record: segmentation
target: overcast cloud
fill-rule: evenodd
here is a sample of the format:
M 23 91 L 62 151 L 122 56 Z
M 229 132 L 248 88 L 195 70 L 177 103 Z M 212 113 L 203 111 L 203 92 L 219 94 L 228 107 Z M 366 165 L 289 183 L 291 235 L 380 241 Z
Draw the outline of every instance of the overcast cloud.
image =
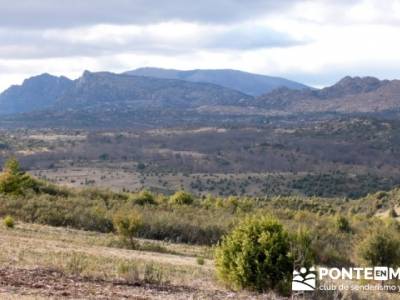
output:
M 107 70 L 118 72 L 145 66 L 185 69 L 198 68 L 231 68 L 271 75 L 287 77 L 313 86 L 329 85 L 346 75 L 369 75 L 384 78 L 400 78 L 400 40 L 400 1 L 392 0 L 317 1 L 233 0 L 207 0 L 199 1 L 177 0 L 112 0 L 22 0 L 14 1 L 0 0 L 0 91 L 12 84 L 20 84 L 24 78 L 45 72 L 77 78 L 86 68 L 93 71 Z
M 76 27 L 92 25 L 103 23 L 112 24 L 151 24 L 172 21 L 183 21 L 199 23 L 228 24 L 254 19 L 285 10 L 298 1 L 284 0 L 277 1 L 273 0 L 203 0 L 199 1 L 181 0 L 83 0 L 21 0 L 13 1 L 1 0 L 0 5 L 1 16 L 0 26 L 13 27 L 47 28 L 52 27 Z

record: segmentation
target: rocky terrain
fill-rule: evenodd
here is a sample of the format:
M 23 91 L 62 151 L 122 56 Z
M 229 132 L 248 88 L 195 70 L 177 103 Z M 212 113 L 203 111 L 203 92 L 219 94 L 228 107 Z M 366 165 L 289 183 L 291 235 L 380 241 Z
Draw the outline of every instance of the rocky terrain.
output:
M 318 90 L 304 90 L 298 91 L 285 88 L 281 88 L 257 98 L 255 105 L 266 109 L 273 110 L 281 114 L 289 114 L 325 112 L 335 112 L 344 114 L 349 113 L 374 113 L 388 111 L 397 111 L 400 107 L 400 80 L 385 80 L 381 81 L 372 77 L 366 77 L 362 78 L 358 77 L 345 77 L 333 86 L 328 87 Z
M 103 129 L 108 128 L 145 128 L 195 126 L 251 126 L 273 122 L 307 122 L 311 119 L 334 119 L 339 116 L 358 115 L 392 117 L 398 114 L 400 106 L 400 80 L 381 80 L 371 77 L 346 77 L 332 86 L 321 89 L 302 88 L 280 81 L 281 86 L 260 96 L 249 87 L 243 87 L 240 83 L 247 84 L 252 75 L 223 70 L 217 71 L 193 71 L 181 72 L 173 70 L 140 69 L 123 74 L 104 72 L 93 73 L 86 70 L 81 77 L 75 80 L 45 74 L 28 79 L 20 86 L 12 86 L 0 95 L 0 128 L 33 127 L 37 128 L 59 127 Z M 266 91 L 270 89 L 256 78 L 252 84 L 258 87 L 265 86 Z M 228 71 L 226 79 L 233 84 L 226 84 L 218 79 Z M 241 80 L 244 75 L 247 79 Z

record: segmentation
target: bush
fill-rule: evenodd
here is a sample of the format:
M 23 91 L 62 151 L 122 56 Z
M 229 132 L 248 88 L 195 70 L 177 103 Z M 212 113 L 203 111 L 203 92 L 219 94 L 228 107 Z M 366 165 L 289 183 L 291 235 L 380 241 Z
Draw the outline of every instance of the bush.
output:
M 216 250 L 216 260 L 217 276 L 222 280 L 235 289 L 246 289 L 255 290 L 261 292 L 273 289 L 282 292 L 287 291 L 293 271 L 293 260 L 290 250 L 289 238 L 288 234 L 277 220 L 271 217 L 257 217 L 247 218 L 238 225 L 229 235 L 225 236 Z
M 142 216 L 137 212 L 133 210 L 127 212 L 121 211 L 114 216 L 113 224 L 119 235 L 126 241 L 128 241 L 131 248 L 134 249 L 136 248 L 136 244 L 134 238 L 143 225 Z
M 227 233 L 233 221 L 233 217 L 231 213 L 220 211 L 208 210 L 193 206 L 185 205 L 168 205 L 166 206 L 155 206 L 137 207 L 143 217 L 144 224 L 137 235 L 143 238 L 168 241 L 172 242 L 181 243 L 208 245 L 216 244 L 223 235 Z
M 156 204 L 153 194 L 146 190 L 143 190 L 137 195 L 133 198 L 134 203 L 140 205 L 152 205 Z
M 383 229 L 379 228 L 371 233 L 364 239 L 359 243 L 357 251 L 360 259 L 369 265 L 374 266 L 386 266 L 391 267 L 400 265 L 400 240 L 397 236 L 399 235 L 395 231 L 388 228 Z
M 203 257 L 197 257 L 196 260 L 197 264 L 200 265 L 204 265 L 205 261 Z
M 14 219 L 10 216 L 6 216 L 4 219 L 4 225 L 8 228 L 14 228 L 15 224 Z
M 144 163 L 140 162 L 139 164 L 138 162 L 137 169 L 141 171 L 145 169 L 146 167 L 146 165 Z
M 66 270 L 70 273 L 74 275 L 81 275 L 88 267 L 89 263 L 86 255 L 82 253 L 73 251 L 71 255 L 67 261 L 66 268 Z
M 170 203 L 172 204 L 185 205 L 189 205 L 193 203 L 193 198 L 190 194 L 183 191 L 177 191 L 175 194 L 170 197 Z
M 163 281 L 164 274 L 163 269 L 158 265 L 153 264 L 155 263 L 148 263 L 150 264 L 146 264 L 144 270 L 144 276 L 143 280 L 147 283 L 156 284 L 161 284 Z
M 296 233 L 290 235 L 290 245 L 291 249 L 290 251 L 293 257 L 293 261 L 294 269 L 298 269 L 302 267 L 310 267 L 314 264 L 316 256 L 315 252 L 312 248 L 313 241 L 311 235 L 308 231 L 303 229 L 299 229 Z
M 347 232 L 347 233 L 351 232 L 351 228 L 350 223 L 347 218 L 346 218 L 342 216 L 338 216 L 336 220 L 336 225 L 337 229 L 341 232 Z
M 119 276 L 120 276 L 128 282 L 128 283 L 133 284 L 137 283 L 140 280 L 139 271 L 138 267 L 136 265 L 129 261 L 125 262 L 121 262 L 118 266 L 117 272 Z

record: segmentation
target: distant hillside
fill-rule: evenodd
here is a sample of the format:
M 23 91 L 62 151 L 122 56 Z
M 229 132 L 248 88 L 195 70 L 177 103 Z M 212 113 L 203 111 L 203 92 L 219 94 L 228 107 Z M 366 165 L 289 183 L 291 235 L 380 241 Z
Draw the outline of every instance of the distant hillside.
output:
M 300 83 L 282 78 L 256 74 L 240 71 L 227 69 L 221 70 L 194 70 L 184 71 L 169 69 L 153 68 L 150 67 L 146 68 L 141 68 L 131 71 L 126 72 L 123 74 L 160 78 L 177 79 L 194 82 L 202 82 L 211 83 L 237 90 L 250 95 L 257 96 L 281 87 L 286 87 L 292 89 L 304 89 L 308 87 Z
M 43 74 L 25 80 L 22 85 L 16 85 L 12 86 L 2 93 L 0 95 L 0 114 L 10 114 L 35 111 L 47 108 L 54 104 L 58 98 L 70 88 L 72 87 L 73 82 L 65 77 L 57 77 L 47 74 Z
M 371 77 L 345 77 L 333 86 L 328 87 L 318 90 L 306 90 L 298 91 L 285 88 L 278 89 L 257 98 L 255 102 L 256 106 L 282 113 L 289 114 L 304 113 L 327 112 L 352 113 L 371 113 L 389 111 L 397 111 L 400 107 L 400 80 L 381 80 Z
M 27 79 L 20 85 L 12 86 L 0 95 L 0 114 L 11 114 L 37 112 L 43 110 L 50 110 L 54 112 L 61 112 L 70 109 L 86 109 L 96 107 L 105 109 L 111 107 L 119 107 L 121 112 L 127 109 L 152 108 L 167 108 L 181 109 L 206 105 L 238 105 L 242 102 L 252 101 L 252 97 L 235 90 L 207 83 L 195 83 L 178 80 L 152 78 L 137 76 L 120 75 L 106 72 L 93 73 L 86 71 L 79 79 L 72 81 L 65 77 L 56 77 L 48 74 L 44 74 Z
M 106 72 L 93 73 L 86 71 L 82 77 L 75 81 L 71 88 L 58 100 L 57 105 L 68 108 L 93 106 L 110 104 L 111 105 L 122 105 L 126 108 L 135 108 L 164 107 L 180 109 L 196 107 L 203 105 L 237 105 L 244 101 L 251 100 L 251 97 L 240 92 L 212 84 L 202 83 L 195 83 L 178 80 L 168 79 L 162 79 L 137 76 L 120 75 Z
M 25 80 L 21 86 L 13 86 L 1 95 L 0 114 L 9 114 L 0 119 L 0 126 L 9 128 L 18 127 L 88 127 L 95 128 L 163 126 L 167 124 L 174 126 L 194 121 L 201 124 L 210 121 L 209 116 L 205 121 L 196 110 L 201 107 L 242 107 L 253 101 L 253 97 L 235 90 L 208 83 L 199 83 L 170 79 L 151 78 L 147 77 L 116 74 L 105 72 L 94 73 L 86 71 L 81 77 L 74 81 L 45 74 Z
M 267 123 L 288 118 L 293 122 L 306 121 L 315 117 L 323 119 L 352 114 L 363 114 L 396 117 L 400 111 L 400 80 L 381 80 L 371 77 L 345 77 L 333 86 L 320 89 L 309 89 L 295 90 L 287 88 L 279 88 L 258 97 L 254 97 L 236 90 L 209 83 L 131 75 L 102 72 L 93 73 L 85 71 L 81 77 L 73 81 L 63 77 L 57 77 L 45 74 L 27 79 L 21 86 L 13 86 L 0 95 L 0 112 L 3 116 L 0 120 L 0 127 L 50 127 L 54 126 L 103 128 L 118 127 L 126 128 L 176 126 L 190 125 L 197 126 L 243 126 Z

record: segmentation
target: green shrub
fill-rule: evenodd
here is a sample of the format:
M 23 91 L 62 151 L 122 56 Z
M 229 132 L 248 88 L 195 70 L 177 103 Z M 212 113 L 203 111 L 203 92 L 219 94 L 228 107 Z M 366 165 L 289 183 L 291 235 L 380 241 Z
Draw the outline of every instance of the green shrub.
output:
M 76 252 L 72 252 L 71 256 L 68 258 L 66 266 L 66 270 L 70 273 L 76 275 L 81 275 L 88 267 L 89 263 L 86 255 L 82 253 Z
M 163 253 L 171 253 L 172 251 L 158 243 L 145 241 L 139 245 L 138 244 L 138 249 L 142 251 L 154 252 Z
M 156 202 L 154 196 L 147 190 L 143 190 L 137 195 L 133 198 L 134 203 L 140 205 L 152 205 L 156 204 Z
M 141 171 L 145 169 L 146 167 L 146 165 L 144 163 L 140 162 L 137 164 L 137 169 Z
M 136 211 L 132 210 L 127 212 L 121 211 L 115 214 L 113 221 L 114 226 L 120 236 L 129 243 L 130 247 L 133 249 L 137 248 L 134 238 L 137 234 L 140 229 L 143 225 L 142 216 Z
M 311 234 L 306 230 L 301 228 L 295 233 L 290 235 L 290 250 L 293 260 L 294 268 L 297 269 L 303 267 L 309 268 L 314 264 L 316 255 L 314 250 L 312 247 L 313 239 L 312 241 Z
M 217 276 L 226 283 L 235 289 L 246 289 L 255 290 L 261 292 L 273 289 L 282 292 L 287 292 L 293 269 L 293 260 L 290 250 L 289 238 L 288 234 L 277 220 L 271 217 L 265 216 L 259 217 L 245 218 L 229 235 L 225 236 L 216 250 L 216 262 Z
M 373 266 L 389 266 L 387 267 L 398 266 L 400 263 L 400 240 L 397 233 L 395 231 L 388 228 L 379 228 L 372 232 L 359 243 L 357 247 L 357 251 L 359 258 L 367 264 Z
M 15 223 L 14 219 L 10 216 L 6 216 L 4 219 L 4 225 L 8 228 L 14 228 L 15 224 Z
M 175 206 L 164 207 L 158 206 L 149 206 L 137 208 L 143 216 L 144 223 L 138 234 L 142 238 L 168 241 L 172 242 L 181 243 L 212 245 L 218 242 L 223 235 L 226 234 L 233 220 L 232 214 L 228 212 L 208 210 L 197 207 L 187 205 Z
M 117 271 L 118 275 L 124 279 L 129 283 L 132 284 L 136 283 L 140 280 L 139 271 L 138 267 L 134 264 L 133 263 L 128 261 L 129 262 L 121 262 L 118 266 Z
M 338 216 L 336 219 L 336 225 L 337 229 L 341 232 L 351 232 L 351 228 L 350 223 L 347 218 L 346 218 L 342 216 Z
M 197 257 L 196 260 L 197 264 L 200 265 L 204 265 L 205 263 L 205 261 L 203 257 Z
M 193 203 L 193 198 L 190 194 L 183 191 L 177 191 L 175 194 L 170 197 L 170 203 L 172 204 L 185 205 L 189 205 Z
M 353 243 L 353 235 L 339 230 L 336 220 L 331 217 L 319 217 L 315 215 L 309 219 L 310 224 L 308 225 L 312 236 L 312 249 L 314 250 L 316 263 L 328 266 L 336 267 L 339 266 L 343 267 L 352 265 L 351 256 L 352 250 L 351 246 Z
M 145 265 L 144 272 L 144 276 L 143 280 L 147 283 L 157 284 L 161 284 L 163 281 L 164 273 L 162 269 L 159 265 L 155 265 L 154 263 L 149 263 Z
M 378 199 L 383 199 L 389 196 L 390 195 L 386 192 L 384 191 L 380 191 L 376 193 L 375 192 L 375 197 Z
M 111 232 L 113 228 L 113 223 L 107 214 L 106 209 L 99 207 L 95 207 L 91 208 L 87 208 L 79 214 L 76 210 L 72 217 L 72 223 L 77 224 L 77 227 L 86 230 L 104 232 Z

